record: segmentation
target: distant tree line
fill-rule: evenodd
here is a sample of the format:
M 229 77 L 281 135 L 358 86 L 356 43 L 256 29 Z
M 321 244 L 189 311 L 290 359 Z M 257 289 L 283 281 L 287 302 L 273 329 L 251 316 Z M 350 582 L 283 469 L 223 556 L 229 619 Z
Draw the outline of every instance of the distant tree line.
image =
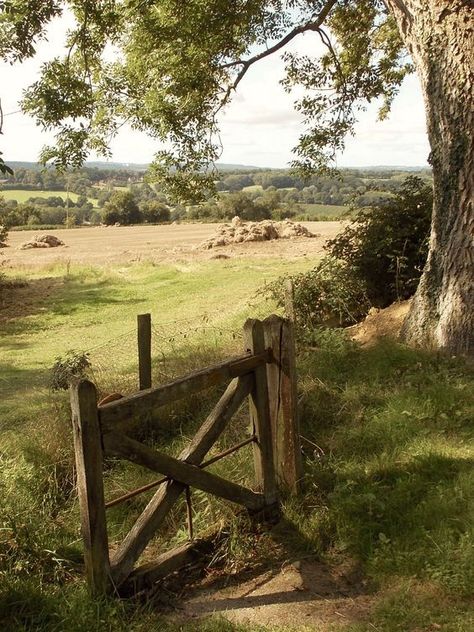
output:
M 287 218 L 315 219 L 306 212 L 306 205 L 346 206 L 363 207 L 387 202 L 400 191 L 409 171 L 382 169 L 355 170 L 346 168 L 337 176 L 312 176 L 305 181 L 288 170 L 225 171 L 216 175 L 217 196 L 195 206 L 184 207 L 167 198 L 157 185 L 145 182 L 146 173 L 123 169 L 101 169 L 97 167 L 86 167 L 73 172 L 61 173 L 53 169 L 40 170 L 17 167 L 13 174 L 6 174 L 0 184 L 0 191 L 18 189 L 32 192 L 31 197 L 24 203 L 0 199 L 0 224 L 8 227 L 44 225 L 120 224 L 157 223 L 187 219 L 191 220 L 218 221 L 230 219 L 236 215 L 246 220 L 259 220 L 271 218 L 279 220 Z M 62 191 L 76 194 L 77 200 L 65 200 L 63 195 L 53 195 Z M 431 179 L 428 169 L 419 172 L 419 176 L 426 182 Z M 51 196 L 37 196 L 34 191 L 52 191 Z M 318 219 L 326 219 L 323 213 Z
M 127 187 L 134 183 L 142 181 L 145 173 L 124 169 L 101 169 L 97 167 L 84 167 L 78 170 L 64 172 L 60 172 L 52 168 L 42 169 L 30 169 L 23 167 L 16 167 L 12 174 L 5 174 L 2 178 L 0 189 L 7 190 L 18 189 L 36 191 L 67 191 L 96 199 L 98 191 L 102 189 L 112 189 L 116 187 Z
M 374 169 L 367 170 L 345 169 L 337 176 L 313 176 L 305 180 L 287 170 L 257 171 L 249 173 L 236 172 L 223 175 L 216 185 L 219 191 L 235 192 L 244 190 L 248 187 L 260 187 L 265 191 L 271 191 L 278 190 L 283 201 L 291 203 L 337 205 L 355 204 L 359 207 L 386 199 L 400 191 L 404 180 L 412 172 L 400 170 Z M 425 169 L 418 174 L 427 181 L 431 178 L 429 170 Z

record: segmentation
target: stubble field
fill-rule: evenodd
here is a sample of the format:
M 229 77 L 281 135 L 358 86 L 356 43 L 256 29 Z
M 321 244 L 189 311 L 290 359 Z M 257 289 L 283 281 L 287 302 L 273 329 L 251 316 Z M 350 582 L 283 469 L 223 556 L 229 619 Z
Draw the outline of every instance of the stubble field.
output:
M 78 264 L 95 265 L 126 263 L 143 260 L 171 263 L 181 260 L 192 261 L 200 261 L 208 259 L 217 254 L 225 254 L 231 257 L 271 257 L 294 258 L 318 256 L 322 251 L 324 242 L 329 238 L 334 237 L 341 228 L 341 222 L 307 222 L 302 224 L 318 236 L 312 239 L 302 238 L 294 240 L 279 240 L 268 242 L 245 243 L 209 250 L 198 249 L 200 243 L 214 234 L 220 224 L 145 225 L 129 227 L 95 227 L 76 229 L 64 229 L 47 231 L 64 241 L 65 247 L 47 249 L 19 250 L 19 246 L 41 231 L 31 231 L 11 232 L 9 238 L 9 248 L 4 251 L 9 266 L 44 265 L 67 260 Z

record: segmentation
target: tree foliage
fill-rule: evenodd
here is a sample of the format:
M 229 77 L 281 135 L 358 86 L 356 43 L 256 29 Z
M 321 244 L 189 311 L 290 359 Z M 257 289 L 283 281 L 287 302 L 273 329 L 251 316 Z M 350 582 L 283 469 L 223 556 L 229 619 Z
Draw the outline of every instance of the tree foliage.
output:
M 293 276 L 294 304 L 300 328 L 307 333 L 318 325 L 349 325 L 361 320 L 368 312 L 371 306 L 384 307 L 396 300 L 405 299 L 414 294 L 428 253 L 428 237 L 432 204 L 432 190 L 418 177 L 409 177 L 405 181 L 400 192 L 393 198 L 369 208 L 361 209 L 341 234 L 327 244 L 327 254 L 313 270 Z M 285 303 L 285 285 L 280 279 L 266 287 L 266 292 L 283 307 Z
M 109 201 L 104 205 L 103 220 L 107 225 L 118 223 L 125 225 L 140 223 L 142 219 L 141 213 L 138 205 L 133 195 L 130 191 L 116 191 L 111 197 Z
M 428 251 L 428 239 L 433 201 L 432 187 L 428 186 L 419 177 L 409 177 L 404 182 L 400 191 L 393 197 L 371 207 L 359 210 L 350 224 L 335 238 L 329 241 L 326 247 L 332 256 L 345 262 L 366 284 L 368 294 L 374 304 L 385 306 L 396 300 L 406 299 L 414 294 L 425 263 Z
M 305 32 L 321 41 L 326 51 L 320 58 L 284 53 L 287 71 L 284 86 L 289 92 L 297 85 L 307 89 L 296 105 L 304 117 L 306 128 L 295 151 L 294 165 L 305 175 L 315 168 L 327 170 L 347 135 L 353 131 L 357 113 L 369 101 L 382 97 L 381 117 L 385 115 L 405 74 L 411 70 L 392 18 L 381 0 L 238 0 L 234 3 L 223 0 L 127 0 L 123 2 L 79 0 L 60 2 L 32 0 L 7 0 L 0 3 L 0 56 L 15 62 L 33 56 L 37 42 L 44 38 L 48 24 L 67 8 L 73 12 L 77 25 L 68 33 L 66 54 L 44 63 L 41 77 L 28 89 L 22 106 L 47 130 L 57 129 L 56 146 L 43 149 L 42 160 L 60 167 L 80 165 L 91 151 L 108 156 L 110 140 L 125 122 L 167 144 L 157 154 L 152 171 L 177 198 L 198 199 L 214 188 L 211 166 L 219 155 L 218 116 L 251 66 L 269 54 L 284 51 L 286 44 Z M 112 60 L 106 50 L 111 43 L 119 53 Z

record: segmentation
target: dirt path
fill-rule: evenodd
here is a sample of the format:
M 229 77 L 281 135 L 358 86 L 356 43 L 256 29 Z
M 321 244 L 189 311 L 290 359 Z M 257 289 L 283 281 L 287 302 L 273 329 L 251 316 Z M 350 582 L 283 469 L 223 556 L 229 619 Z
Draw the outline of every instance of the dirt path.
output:
M 351 623 L 363 621 L 368 618 L 376 596 L 369 595 L 364 581 L 354 569 L 347 568 L 331 568 L 320 562 L 309 559 L 285 564 L 278 568 L 264 572 L 243 582 L 225 587 L 215 587 L 199 589 L 180 605 L 180 616 L 185 620 L 203 617 L 212 614 L 218 614 L 233 622 L 269 626 L 286 626 L 296 629 L 315 630 L 322 632 L 329 629 L 334 630 L 334 625 L 343 627 Z
M 218 224 L 190 224 L 151 226 L 146 225 L 130 227 L 93 227 L 70 230 L 62 229 L 47 232 L 56 236 L 66 243 L 65 247 L 47 249 L 19 250 L 19 246 L 41 231 L 9 232 L 9 247 L 2 251 L 8 265 L 13 267 L 24 265 L 47 265 L 57 262 L 72 262 L 86 264 L 103 265 L 119 262 L 123 263 L 144 260 L 150 260 L 155 262 L 196 261 L 204 261 L 223 254 L 229 257 L 277 257 L 294 258 L 317 255 L 322 252 L 324 242 L 337 234 L 341 227 L 341 222 L 306 222 L 305 226 L 319 237 L 311 239 L 303 238 L 252 243 L 244 243 L 207 250 L 196 249 L 197 245 L 215 233 Z

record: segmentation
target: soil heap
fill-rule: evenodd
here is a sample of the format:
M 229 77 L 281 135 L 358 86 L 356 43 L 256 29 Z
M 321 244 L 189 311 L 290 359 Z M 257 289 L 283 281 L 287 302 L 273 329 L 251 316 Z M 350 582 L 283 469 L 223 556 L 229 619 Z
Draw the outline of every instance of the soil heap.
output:
M 199 245 L 199 248 L 206 249 L 238 243 L 257 241 L 265 241 L 277 239 L 288 239 L 300 237 L 317 237 L 301 224 L 286 220 L 280 222 L 269 220 L 265 220 L 258 222 L 245 222 L 238 217 L 234 217 L 230 224 L 225 224 L 219 227 L 215 235 L 206 240 Z
M 56 237 L 52 235 L 43 234 L 45 235 L 35 235 L 31 240 L 24 243 L 20 245 L 19 249 L 24 250 L 34 248 L 49 248 L 61 246 L 65 245 L 63 241 Z

